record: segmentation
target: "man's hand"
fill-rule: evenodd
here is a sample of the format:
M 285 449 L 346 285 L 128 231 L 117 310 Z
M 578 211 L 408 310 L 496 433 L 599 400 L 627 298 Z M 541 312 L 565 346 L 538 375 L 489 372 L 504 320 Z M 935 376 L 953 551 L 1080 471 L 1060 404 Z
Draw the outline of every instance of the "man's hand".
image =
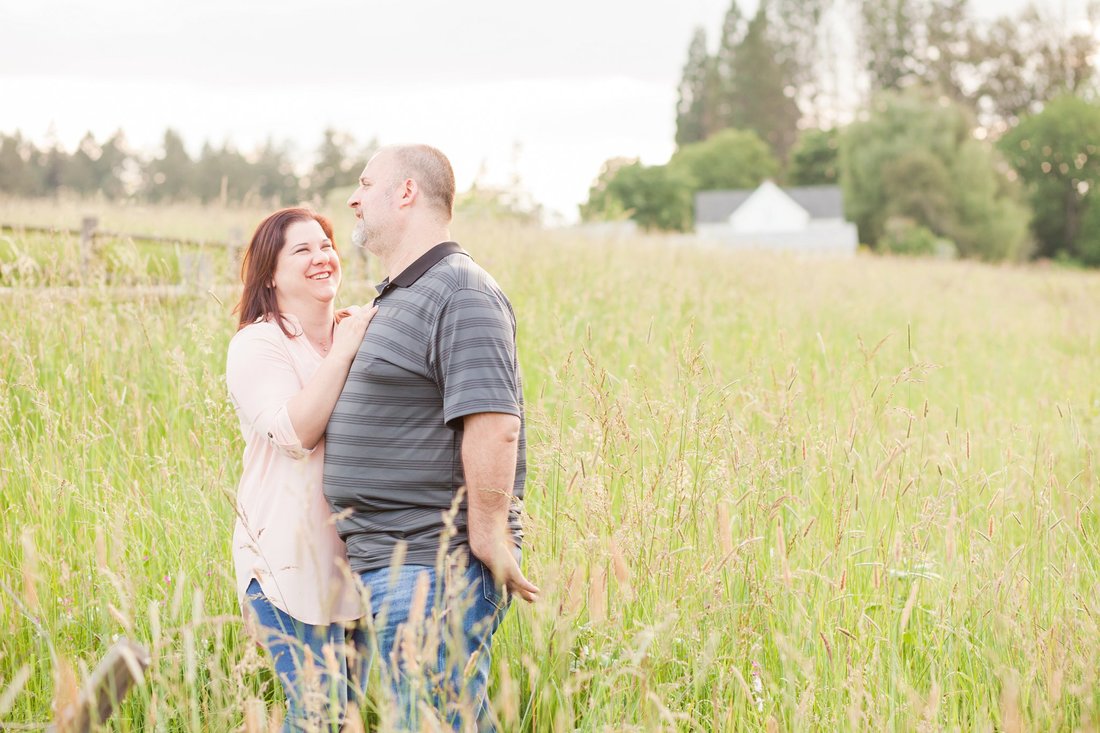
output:
M 517 596 L 528 602 L 534 602 L 538 600 L 541 590 L 525 577 L 515 557 L 511 543 L 505 538 L 501 537 L 498 541 L 490 543 L 490 547 L 474 547 L 471 542 L 471 552 L 490 569 L 496 582 L 505 588 L 508 594 Z

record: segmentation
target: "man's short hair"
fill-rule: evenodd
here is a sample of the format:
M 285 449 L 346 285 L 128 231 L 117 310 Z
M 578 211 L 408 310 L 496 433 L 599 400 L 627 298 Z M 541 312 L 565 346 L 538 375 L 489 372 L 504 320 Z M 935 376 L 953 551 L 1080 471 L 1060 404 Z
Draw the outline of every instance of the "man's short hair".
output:
M 448 221 L 453 218 L 453 213 L 456 187 L 453 169 L 447 157 L 437 148 L 423 144 L 396 145 L 390 148 L 395 162 L 395 179 L 403 179 L 410 178 L 416 181 L 427 203 L 446 215 Z

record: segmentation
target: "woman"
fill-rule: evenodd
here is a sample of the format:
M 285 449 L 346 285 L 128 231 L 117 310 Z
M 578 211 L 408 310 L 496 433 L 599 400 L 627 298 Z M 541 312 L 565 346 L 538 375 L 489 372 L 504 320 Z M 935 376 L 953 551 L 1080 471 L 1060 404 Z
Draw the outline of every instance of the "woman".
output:
M 237 495 L 237 516 L 232 545 L 240 604 L 271 656 L 289 704 L 284 732 L 340 725 L 349 695 L 349 679 L 361 695 L 366 662 L 347 650 L 364 647 L 357 631 L 344 630 L 364 613 L 329 507 L 322 494 L 323 438 L 326 426 L 375 309 L 351 308 L 337 324 L 334 302 L 342 278 L 330 221 L 307 209 L 291 208 L 274 212 L 258 226 L 244 257 L 239 329 L 228 347 L 227 383 L 245 442 L 244 467 Z

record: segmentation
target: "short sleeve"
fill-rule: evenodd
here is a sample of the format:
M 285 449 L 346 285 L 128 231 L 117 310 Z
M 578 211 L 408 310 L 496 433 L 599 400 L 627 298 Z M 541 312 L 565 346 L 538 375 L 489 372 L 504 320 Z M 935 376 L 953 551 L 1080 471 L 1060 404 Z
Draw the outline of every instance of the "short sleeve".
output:
M 434 358 L 433 373 L 443 399 L 444 422 L 453 429 L 461 428 L 461 419 L 468 415 L 482 413 L 501 413 L 521 416 L 518 368 L 515 337 L 515 321 L 509 304 L 503 297 L 477 289 L 462 289 L 453 293 L 443 307 L 435 326 L 431 350 Z
M 279 452 L 293 459 L 304 458 L 314 451 L 303 447 L 291 423 L 287 409 L 288 401 L 302 390 L 302 386 L 279 334 L 270 333 L 265 323 L 244 328 L 231 341 L 227 355 L 226 380 L 229 394 L 241 420 L 242 429 L 269 443 Z

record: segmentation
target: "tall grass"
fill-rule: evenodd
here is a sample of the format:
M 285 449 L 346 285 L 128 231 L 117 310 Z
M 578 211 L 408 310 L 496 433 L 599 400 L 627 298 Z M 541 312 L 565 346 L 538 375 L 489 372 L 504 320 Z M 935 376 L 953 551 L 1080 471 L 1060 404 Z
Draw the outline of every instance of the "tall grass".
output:
M 823 262 L 670 247 L 657 238 L 615 243 L 586 241 L 576 236 L 470 223 L 454 233 L 510 294 L 519 319 L 529 427 L 527 574 L 545 590 L 539 605 L 515 605 L 496 639 L 492 695 L 506 730 L 1070 730 L 1097 726 L 1100 713 L 1100 584 L 1095 447 L 1100 445 L 1100 279 L 1094 274 L 873 258 Z M 54 295 L 26 288 L 0 297 L 0 496 L 0 719 L 14 726 L 41 722 L 118 635 L 132 636 L 153 650 L 152 670 L 110 726 L 112 730 L 233 730 L 258 709 L 277 709 L 281 695 L 238 618 L 228 549 L 241 445 L 221 377 L 234 291 L 227 287 L 211 295 L 120 300 L 104 288 Z M 345 284 L 344 302 L 364 302 L 373 291 L 363 282 Z

